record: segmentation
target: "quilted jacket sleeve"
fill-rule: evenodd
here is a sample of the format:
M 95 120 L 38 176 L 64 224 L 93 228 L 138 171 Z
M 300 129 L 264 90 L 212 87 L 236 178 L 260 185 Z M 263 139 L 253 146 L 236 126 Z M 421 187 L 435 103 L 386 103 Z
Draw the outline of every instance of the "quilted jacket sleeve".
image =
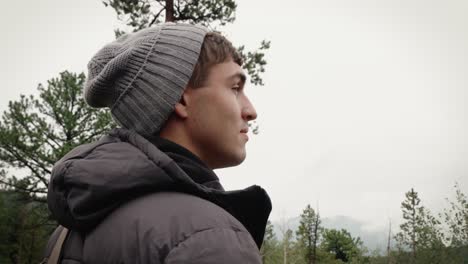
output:
M 170 251 L 166 258 L 165 263 L 169 264 L 190 263 L 198 263 L 202 264 L 215 263 L 223 263 L 227 264 L 236 263 L 262 263 L 259 251 L 249 233 L 245 231 L 222 228 L 213 228 L 196 232 L 180 243 Z

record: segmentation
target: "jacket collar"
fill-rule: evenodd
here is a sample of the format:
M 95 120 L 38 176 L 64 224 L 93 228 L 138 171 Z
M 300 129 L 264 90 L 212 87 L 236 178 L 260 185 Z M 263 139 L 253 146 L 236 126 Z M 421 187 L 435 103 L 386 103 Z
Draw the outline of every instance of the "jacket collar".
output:
M 184 147 L 174 142 L 164 138 L 156 136 L 146 138 L 150 141 L 150 142 L 176 162 L 179 167 L 193 180 L 197 183 L 205 186 L 211 188 L 219 190 L 224 190 L 223 186 L 220 184 L 218 176 L 199 158 L 194 154 L 190 151 Z
M 159 144 L 161 148 L 134 132 L 124 129 L 113 129 L 108 135 L 95 142 L 79 146 L 68 153 L 58 162 L 54 166 L 49 184 L 48 201 L 49 209 L 60 224 L 70 229 L 86 232 L 92 229 L 114 210 L 130 200 L 152 192 L 169 191 L 182 192 L 194 195 L 212 202 L 224 209 L 241 222 L 249 232 L 259 248 L 262 244 L 267 221 L 271 208 L 271 202 L 264 189 L 258 186 L 252 186 L 242 190 L 224 191 L 219 183 L 217 176 L 192 154 L 174 143 L 166 142 Z
M 216 174 L 202 161 L 194 154 L 185 148 L 169 140 L 159 137 L 147 138 L 153 144 L 160 150 L 166 154 L 198 185 L 202 185 L 207 188 L 204 192 L 194 191 L 196 195 L 206 199 L 220 206 L 227 211 L 243 224 L 255 240 L 256 244 L 260 248 L 262 244 L 267 221 L 272 207 L 270 199 L 265 190 L 260 187 L 255 185 L 245 189 L 225 192 Z

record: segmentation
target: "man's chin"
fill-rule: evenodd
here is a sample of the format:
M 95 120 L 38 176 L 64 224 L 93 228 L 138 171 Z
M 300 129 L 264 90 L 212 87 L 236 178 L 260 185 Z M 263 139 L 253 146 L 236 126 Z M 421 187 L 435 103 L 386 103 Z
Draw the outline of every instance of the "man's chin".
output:
M 244 162 L 244 161 L 246 158 L 246 153 L 244 150 L 243 152 L 237 155 L 232 156 L 228 159 L 225 159 L 225 160 L 221 162 L 221 161 L 217 164 L 215 165 L 213 169 L 219 169 L 233 167 L 237 166 Z

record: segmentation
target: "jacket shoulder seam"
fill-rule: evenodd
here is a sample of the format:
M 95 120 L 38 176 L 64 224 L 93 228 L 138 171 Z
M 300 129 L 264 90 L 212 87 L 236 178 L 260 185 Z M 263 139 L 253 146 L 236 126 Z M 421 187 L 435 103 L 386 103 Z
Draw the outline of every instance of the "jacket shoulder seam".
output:
M 171 249 L 166 256 L 166 258 L 175 250 L 182 244 L 195 235 L 196 235 L 203 232 L 215 230 L 228 230 L 233 231 L 237 233 L 248 233 L 248 232 L 239 228 L 232 226 L 228 227 L 213 227 L 205 228 L 197 230 L 181 240 L 176 243 Z
M 75 160 L 81 160 L 85 159 L 99 147 L 109 144 L 114 143 L 118 143 L 116 142 L 105 142 L 105 143 L 97 145 L 92 148 L 85 153 L 84 155 L 70 158 L 64 161 L 64 166 L 65 166 L 63 175 L 68 174 Z
M 102 144 L 98 144 L 93 147 L 81 155 L 75 157 L 71 157 L 64 162 L 76 160 L 85 159 L 91 154 L 98 148 L 102 147 L 109 144 L 119 143 L 123 143 L 131 145 L 127 142 L 117 141 L 112 141 L 108 142 L 103 142 Z

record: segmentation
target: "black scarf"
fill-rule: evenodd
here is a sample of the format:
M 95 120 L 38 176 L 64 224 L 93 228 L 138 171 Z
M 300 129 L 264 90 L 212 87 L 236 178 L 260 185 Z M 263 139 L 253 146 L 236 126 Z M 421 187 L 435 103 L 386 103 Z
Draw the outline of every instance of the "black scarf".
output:
M 207 198 L 227 211 L 243 224 L 252 236 L 259 248 L 261 247 L 269 214 L 272 208 L 270 199 L 265 191 L 261 187 L 254 185 L 242 190 L 226 191 L 225 192 L 217 176 L 206 164 L 190 151 L 183 147 L 169 140 L 159 137 L 153 137 L 148 140 L 165 153 L 195 182 L 215 190 Z

